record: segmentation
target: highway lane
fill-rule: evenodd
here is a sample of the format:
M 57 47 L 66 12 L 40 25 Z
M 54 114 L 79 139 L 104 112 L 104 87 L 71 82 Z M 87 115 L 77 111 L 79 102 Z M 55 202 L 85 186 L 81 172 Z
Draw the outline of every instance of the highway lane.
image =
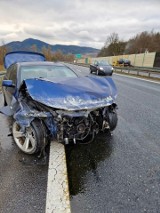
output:
M 67 152 L 69 180 L 70 186 L 72 212 L 81 213 L 89 212 L 92 213 L 112 212 L 116 213 L 145 212 L 159 212 L 160 206 L 160 119 L 160 84 L 157 84 L 117 75 L 113 75 L 113 80 L 114 79 L 118 89 L 118 97 L 117 101 L 119 109 L 118 108 L 119 120 L 118 125 L 111 138 L 109 135 L 105 136 L 99 136 L 97 140 L 93 143 L 85 146 L 80 145 L 75 147 L 68 147 Z M 88 68 L 84 68 L 78 67 L 77 69 L 87 73 L 89 72 Z M 73 64 L 72 67 L 76 68 Z

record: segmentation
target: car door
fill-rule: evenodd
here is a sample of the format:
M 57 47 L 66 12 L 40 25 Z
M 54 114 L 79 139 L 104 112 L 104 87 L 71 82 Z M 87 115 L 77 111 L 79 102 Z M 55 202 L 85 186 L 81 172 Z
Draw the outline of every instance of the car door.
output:
M 90 64 L 90 71 L 93 72 L 94 72 L 94 64 Z
M 15 64 L 13 65 L 11 65 L 8 69 L 6 74 L 4 78 L 4 80 L 12 80 L 14 86 L 13 87 L 9 87 L 3 86 L 3 88 L 4 98 L 7 105 L 11 105 L 11 103 L 13 95 L 15 95 L 16 90 L 17 76 L 17 65 Z
M 96 61 L 93 62 L 95 63 L 91 65 L 91 71 L 93 72 L 97 72 L 97 70 L 98 62 Z
M 97 60 L 96 62 L 95 60 L 93 70 L 95 72 L 97 72 L 97 68 L 99 64 Z

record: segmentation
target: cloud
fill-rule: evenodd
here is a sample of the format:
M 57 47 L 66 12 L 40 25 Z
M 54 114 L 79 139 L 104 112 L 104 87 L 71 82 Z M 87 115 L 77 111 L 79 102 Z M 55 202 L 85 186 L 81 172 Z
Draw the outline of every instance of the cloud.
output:
M 118 33 L 119 37 L 126 40 L 134 36 L 138 33 L 144 31 L 149 31 L 153 30 L 158 31 L 160 28 L 159 22 L 160 18 L 159 8 L 160 4 L 159 0 L 136 0 L 132 1 L 124 0 L 119 1 L 117 0 L 84 0 L 86 1 L 78 0 L 70 1 L 72 0 L 45 0 L 47 1 L 31 0 L 0 0 L 0 6 L 1 10 L 0 17 L 1 22 L 0 33 L 0 39 L 4 39 L 8 42 L 15 40 L 22 40 L 31 37 L 40 39 L 51 44 L 56 44 L 57 42 L 61 44 L 76 44 L 89 46 L 99 48 L 101 48 L 105 42 L 107 36 L 114 32 Z
M 41 27 L 33 26 L 27 26 L 29 27 L 24 27 L 23 31 L 30 36 L 34 36 L 45 39 L 54 39 L 55 35 L 54 34 L 54 30 L 52 29 L 44 28 L 42 29 Z

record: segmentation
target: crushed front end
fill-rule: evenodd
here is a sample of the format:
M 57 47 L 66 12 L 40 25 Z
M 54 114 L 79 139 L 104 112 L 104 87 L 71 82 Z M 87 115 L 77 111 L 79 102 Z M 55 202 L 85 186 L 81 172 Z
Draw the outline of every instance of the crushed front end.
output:
M 10 108 L 10 115 L 13 115 L 15 122 L 13 126 L 13 136 L 15 141 L 21 150 L 27 154 L 31 154 L 44 149 L 48 141 L 55 140 L 65 144 L 74 143 L 87 143 L 93 141 L 98 133 L 108 131 L 112 131 L 116 128 L 118 119 L 117 112 L 116 113 L 117 106 L 115 102 L 117 95 L 117 90 L 113 81 L 112 78 L 106 78 L 96 77 L 84 77 L 64 80 L 60 82 L 54 82 L 44 79 L 30 79 L 24 80 L 18 92 L 16 101 L 12 105 Z M 1 110 L 5 114 L 5 110 Z

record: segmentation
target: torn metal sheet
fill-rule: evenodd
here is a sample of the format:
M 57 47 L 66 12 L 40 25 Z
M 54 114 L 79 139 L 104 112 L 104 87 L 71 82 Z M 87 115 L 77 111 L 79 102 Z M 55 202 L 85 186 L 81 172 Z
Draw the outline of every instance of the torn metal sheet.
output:
M 0 108 L 0 112 L 8 116 L 10 116 L 14 115 L 14 114 L 17 110 L 19 108 L 19 104 L 17 100 L 16 100 L 14 96 L 12 96 L 12 99 L 11 104 L 9 107 L 8 105 Z

